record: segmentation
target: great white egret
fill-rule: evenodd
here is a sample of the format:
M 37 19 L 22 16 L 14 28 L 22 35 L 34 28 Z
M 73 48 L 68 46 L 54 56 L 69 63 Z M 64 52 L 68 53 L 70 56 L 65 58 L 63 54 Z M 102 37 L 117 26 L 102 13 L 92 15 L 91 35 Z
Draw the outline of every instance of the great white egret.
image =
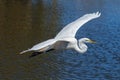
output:
M 66 26 L 57 34 L 55 38 L 51 39 L 45 41 L 35 45 L 31 48 L 27 50 L 25 50 L 19 53 L 22 54 L 23 54 L 23 53 L 31 51 L 36 52 L 46 52 L 53 49 L 73 49 L 80 53 L 82 53 L 86 52 L 88 47 L 87 46 L 85 43 L 94 43 L 96 42 L 88 38 L 82 38 L 78 40 L 75 38 L 76 33 L 81 26 L 91 20 L 96 18 L 100 17 L 101 13 L 97 12 L 95 13 L 86 14 L 74 21 Z

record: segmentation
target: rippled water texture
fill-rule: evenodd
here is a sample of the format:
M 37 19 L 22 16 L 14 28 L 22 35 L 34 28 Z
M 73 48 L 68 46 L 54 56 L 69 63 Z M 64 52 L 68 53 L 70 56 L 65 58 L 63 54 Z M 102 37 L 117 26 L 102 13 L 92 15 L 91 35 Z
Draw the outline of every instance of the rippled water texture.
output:
M 31 0 L 0 0 L 0 80 L 120 80 L 120 0 Z M 67 24 L 75 20 L 85 14 L 95 12 L 99 10 L 102 14 L 100 18 L 91 21 L 84 25 L 77 33 L 76 38 L 78 39 L 83 37 L 87 37 L 97 41 L 97 44 L 87 44 L 89 48 L 85 54 L 80 54 L 75 51 L 70 50 L 62 51 L 54 51 L 31 58 L 27 57 L 32 53 L 27 53 L 23 55 L 19 55 L 19 52 L 26 49 L 31 48 L 33 45 L 53 37 Z

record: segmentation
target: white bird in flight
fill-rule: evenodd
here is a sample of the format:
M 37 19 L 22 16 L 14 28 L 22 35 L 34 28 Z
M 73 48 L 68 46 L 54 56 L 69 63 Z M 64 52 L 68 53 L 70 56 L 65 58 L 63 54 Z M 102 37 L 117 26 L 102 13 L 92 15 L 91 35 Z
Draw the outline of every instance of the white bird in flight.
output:
M 74 21 L 67 25 L 57 34 L 55 38 L 49 39 L 43 42 L 39 43 L 35 45 L 31 48 L 27 50 L 25 50 L 19 53 L 21 54 L 31 51 L 40 53 L 45 52 L 47 52 L 54 49 L 73 49 L 80 53 L 84 53 L 86 52 L 88 48 L 86 44 L 84 43 L 94 43 L 96 42 L 88 38 L 82 38 L 78 40 L 75 38 L 76 33 L 81 26 L 82 26 L 89 21 L 96 18 L 100 17 L 101 13 L 98 12 L 94 13 L 86 14 Z

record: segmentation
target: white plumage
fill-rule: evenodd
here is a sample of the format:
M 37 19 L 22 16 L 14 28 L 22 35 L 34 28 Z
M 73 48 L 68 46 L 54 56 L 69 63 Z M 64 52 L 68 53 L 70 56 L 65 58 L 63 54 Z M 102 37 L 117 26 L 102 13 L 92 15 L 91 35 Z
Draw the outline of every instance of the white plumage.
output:
M 20 54 L 22 54 L 29 51 L 40 52 L 45 52 L 51 49 L 58 49 L 55 47 L 63 47 L 63 43 L 64 44 L 67 42 L 67 45 L 64 45 L 65 50 L 66 49 L 73 49 L 80 53 L 82 53 L 86 52 L 88 47 L 87 46 L 85 43 L 93 43 L 95 42 L 87 38 L 82 38 L 78 40 L 75 38 L 76 33 L 81 26 L 82 26 L 89 21 L 96 18 L 100 17 L 101 13 L 97 12 L 96 13 L 86 14 L 76 20 L 72 22 L 66 26 L 57 34 L 55 38 L 51 39 L 48 40 L 35 45 L 30 49 L 20 52 Z

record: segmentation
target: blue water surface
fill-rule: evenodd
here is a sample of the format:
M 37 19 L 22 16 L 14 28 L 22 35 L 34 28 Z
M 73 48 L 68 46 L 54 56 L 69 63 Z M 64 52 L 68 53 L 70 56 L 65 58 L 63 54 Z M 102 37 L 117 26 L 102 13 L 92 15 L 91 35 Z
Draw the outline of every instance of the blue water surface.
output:
M 68 0 L 70 1 L 64 0 L 65 1 L 58 0 L 59 7 L 60 6 L 62 6 L 61 20 L 61 24 L 64 25 L 65 25 L 74 20 L 87 13 L 90 13 L 98 11 L 102 14 L 100 18 L 93 20 L 84 25 L 77 33 L 76 38 L 78 39 L 83 37 L 87 37 L 95 40 L 98 42 L 95 44 L 88 44 L 89 48 L 87 52 L 84 54 L 80 54 L 74 51 L 64 51 L 60 54 L 58 58 L 59 64 L 61 64 L 60 75 L 61 73 L 60 80 L 120 80 L 120 37 L 120 5 L 119 7 L 120 1 L 116 0 L 73 0 Z
M 1 0 L 0 24 L 1 33 L 0 31 L 0 40 L 1 44 L 0 49 L 0 80 L 120 80 L 120 0 L 26 0 L 25 2 L 22 0 Z M 50 38 L 53 38 L 64 26 L 77 19 L 85 14 L 91 13 L 99 11 L 101 15 L 99 18 L 92 20 L 81 27 L 78 31 L 75 37 L 78 39 L 85 37 L 95 40 L 98 43 L 94 44 L 87 44 L 89 50 L 83 54 L 81 54 L 73 50 L 55 51 L 50 52 L 31 58 L 27 57 L 32 53 L 30 52 L 23 55 L 18 55 L 19 52 L 32 47 L 32 45 L 39 43 Z

